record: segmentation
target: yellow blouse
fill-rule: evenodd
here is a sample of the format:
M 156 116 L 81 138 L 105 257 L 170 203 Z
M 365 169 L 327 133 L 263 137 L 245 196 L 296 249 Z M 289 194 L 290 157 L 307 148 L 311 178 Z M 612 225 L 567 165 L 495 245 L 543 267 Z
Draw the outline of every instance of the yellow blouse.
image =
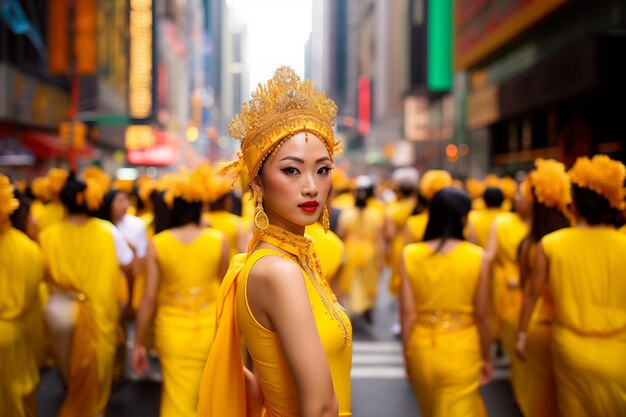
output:
M 405 246 L 404 257 L 406 269 L 413 289 L 415 308 L 417 312 L 428 312 L 443 311 L 465 313 L 472 313 L 474 309 L 474 300 L 479 278 L 483 250 L 479 247 L 468 242 L 460 242 L 453 250 L 446 254 L 436 253 L 425 243 L 416 243 Z
M 49 226 L 58 222 L 62 221 L 66 216 L 66 210 L 63 205 L 59 202 L 54 201 L 48 203 L 44 205 L 32 213 L 35 214 L 36 212 L 35 220 L 38 228 L 40 232 Z
M 472 225 L 475 232 L 478 245 L 485 248 L 487 243 L 491 227 L 496 218 L 502 211 L 498 208 L 487 208 L 483 210 L 471 210 L 468 216 L 468 223 Z
M 409 231 L 411 238 L 411 243 L 418 242 L 422 241 L 425 233 L 428 222 L 429 215 L 427 210 L 423 212 L 412 216 L 408 218 L 407 223 L 407 227 Z
M 626 236 L 612 228 L 597 227 L 585 228 L 572 227 L 559 230 L 544 237 L 541 242 L 549 262 L 549 283 L 554 301 L 555 319 L 557 323 L 580 334 L 593 335 L 602 335 L 626 330 L 626 282 L 625 278 L 626 264 Z

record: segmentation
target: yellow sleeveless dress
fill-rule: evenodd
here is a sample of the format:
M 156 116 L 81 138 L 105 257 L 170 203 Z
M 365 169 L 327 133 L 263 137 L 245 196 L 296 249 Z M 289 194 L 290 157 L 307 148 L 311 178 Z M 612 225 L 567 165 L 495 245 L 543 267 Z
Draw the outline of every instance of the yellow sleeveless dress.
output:
M 392 239 L 391 248 L 389 259 L 391 274 L 389 285 L 389 291 L 393 294 L 398 296 L 401 284 L 400 265 L 399 265 L 402 252 L 405 245 L 405 230 L 407 221 L 414 209 L 416 204 L 415 198 L 406 198 L 395 201 L 389 203 L 387 209 L 387 217 L 394 225 L 395 231 L 395 235 Z
M 305 233 L 309 235 L 315 242 L 315 250 L 318 255 L 323 274 L 325 278 L 328 282 L 332 281 L 336 276 L 345 259 L 345 246 L 343 242 L 335 233 L 330 230 L 325 232 L 322 225 L 318 222 L 306 227 Z
M 360 314 L 373 307 L 378 293 L 378 287 L 379 271 L 376 263 L 377 253 L 383 249 L 377 246 L 377 236 L 383 226 L 384 218 L 378 208 L 368 206 L 361 210 L 355 207 L 342 210 L 341 216 L 339 221 L 340 225 L 345 231 L 344 241 L 346 250 L 346 262 L 341 273 L 340 288 L 343 293 L 349 294 L 349 312 L 356 314 Z
M 35 215 L 36 213 L 35 221 L 37 225 L 39 232 L 43 231 L 46 228 L 51 225 L 61 221 L 66 217 L 66 210 L 62 204 L 58 201 L 52 201 L 42 206 L 33 213 Z
M 39 383 L 39 362 L 43 340 L 43 320 L 38 292 L 44 271 L 43 260 L 39 247 L 24 234 L 15 228 L 0 230 L 0 354 L 0 417 L 25 417 L 35 411 L 25 409 L 24 399 L 34 393 Z
M 428 210 L 426 210 L 418 214 L 411 216 L 407 221 L 407 227 L 409 231 L 411 239 L 411 242 L 407 242 L 410 243 L 421 242 L 424 236 L 428 222 L 429 217 Z
M 473 302 L 478 284 L 483 250 L 468 242 L 462 242 L 447 254 L 436 253 L 424 243 L 408 244 L 404 250 L 404 260 L 413 293 L 415 309 L 415 322 L 406 351 L 410 379 L 419 403 L 422 417 L 465 417 L 486 415 L 479 388 L 480 382 L 481 358 L 479 334 L 473 318 L 474 306 Z
M 64 221 L 51 225 L 42 232 L 40 239 L 44 259 L 50 274 L 48 283 L 52 293 L 46 312 L 47 323 L 71 321 L 72 339 L 69 355 L 69 375 L 66 375 L 67 395 L 59 416 L 93 416 L 104 410 L 110 393 L 117 336 L 116 332 L 119 313 L 119 269 L 111 223 L 90 217 L 83 225 L 77 225 Z M 54 299 L 70 305 L 69 317 L 53 317 L 54 312 L 49 310 Z
M 559 410 L 562 416 L 597 416 L 612 417 L 623 416 L 626 411 L 626 279 L 626 236 L 612 228 L 579 228 L 574 227 L 559 230 L 544 237 L 541 242 L 549 262 L 549 285 L 554 301 L 555 320 L 552 333 L 552 348 Z
M 478 245 L 484 248 L 486 247 L 492 225 L 498 215 L 502 213 L 501 209 L 497 208 L 486 208 L 482 210 L 471 210 L 468 216 L 468 223 L 472 225 L 475 232 Z
M 198 413 L 198 417 L 260 417 L 248 415 L 241 351 L 239 347 L 241 335 L 254 363 L 264 395 L 264 417 L 298 417 L 300 412 L 297 393 L 276 333 L 263 328 L 255 319 L 249 308 L 246 290 L 249 271 L 256 262 L 264 256 L 277 255 L 293 261 L 298 260 L 303 272 L 312 310 L 329 365 L 333 383 L 339 406 L 339 416 L 351 416 L 351 402 L 350 379 L 352 347 L 352 330 L 350 322 L 321 274 L 321 269 L 313 248 L 314 244 L 310 238 L 296 235 L 271 225 L 262 236 L 255 232 L 255 241 L 262 240 L 281 248 L 295 257 L 267 249 L 261 249 L 248 254 L 238 254 L 232 261 L 228 272 L 221 286 L 218 298 L 216 335 L 202 379 Z
M 163 378 L 163 384 L 160 409 L 160 415 L 166 417 L 184 417 L 196 415 L 200 380 L 212 342 L 215 330 L 215 318 L 216 298 L 220 280 L 218 276 L 222 253 L 222 233 L 216 230 L 206 228 L 193 242 L 186 244 L 174 237 L 170 231 L 164 231 L 156 235 L 153 239 L 156 250 L 160 276 L 157 304 L 154 325 L 155 346 L 158 352 Z
M 208 221 L 211 227 L 224 233 L 228 242 L 230 250 L 229 259 L 233 256 L 239 253 L 239 231 L 243 228 L 242 221 L 240 217 L 227 211 L 222 210 L 203 213 L 203 219 Z

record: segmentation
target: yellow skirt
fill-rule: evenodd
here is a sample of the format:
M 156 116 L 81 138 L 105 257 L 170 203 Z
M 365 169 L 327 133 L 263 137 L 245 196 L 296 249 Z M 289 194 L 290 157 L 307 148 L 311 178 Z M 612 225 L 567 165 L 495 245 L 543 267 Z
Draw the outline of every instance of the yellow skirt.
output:
M 594 337 L 581 335 L 559 325 L 553 325 L 552 351 L 554 364 L 558 406 L 561 416 L 582 416 L 623 417 L 626 412 L 626 331 L 605 337 Z
M 416 325 L 412 332 L 407 350 L 407 356 L 409 375 L 420 406 L 422 417 L 468 417 L 487 416 L 479 389 L 480 385 L 481 360 L 479 336 L 477 329 L 474 325 L 458 330 L 442 330 Z

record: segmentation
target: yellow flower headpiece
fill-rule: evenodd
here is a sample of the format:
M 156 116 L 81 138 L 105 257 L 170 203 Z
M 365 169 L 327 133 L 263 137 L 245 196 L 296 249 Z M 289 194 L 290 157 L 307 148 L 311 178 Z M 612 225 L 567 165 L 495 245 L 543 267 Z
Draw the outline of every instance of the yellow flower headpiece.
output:
M 587 188 L 605 197 L 613 208 L 620 210 L 624 210 L 626 206 L 625 201 L 626 191 L 624 187 L 624 182 L 626 175 L 626 167 L 620 162 L 612 159 L 605 155 L 595 155 L 591 160 L 587 157 L 579 157 L 568 173 L 570 178 L 573 183 L 581 187 Z
M 19 202 L 14 196 L 13 186 L 11 184 L 8 178 L 0 173 L 0 229 L 8 227 L 10 223 L 8 219 L 13 212 L 19 207 Z
M 425 172 L 420 182 L 420 192 L 427 200 L 431 200 L 437 192 L 444 188 L 452 185 L 453 181 L 451 175 L 447 171 L 441 170 L 430 170 Z
M 323 140 L 331 157 L 341 149 L 335 141 L 333 129 L 337 112 L 337 105 L 325 96 L 325 92 L 317 92 L 314 84 L 311 80 L 302 81 L 292 68 L 284 66 L 277 69 L 272 79 L 265 85 L 259 85 L 256 91 L 252 93 L 252 98 L 249 103 L 244 103 L 240 114 L 233 117 L 229 123 L 228 130 L 232 137 L 242 142 L 238 160 L 226 165 L 220 172 L 238 176 L 244 163 L 248 170 L 250 182 L 255 178 L 263 162 L 279 142 L 302 131 L 314 133 Z
M 353 189 L 353 183 L 350 177 L 346 171 L 342 168 L 334 168 L 332 176 L 332 187 L 336 190 L 340 190 L 338 191 L 344 190 Z
M 548 207 L 555 207 L 565 214 L 567 214 L 567 206 L 571 201 L 571 185 L 570 180 L 565 170 L 564 164 L 554 160 L 548 160 L 539 158 L 535 162 L 536 169 L 531 172 L 528 176 L 535 196 L 538 202 Z
M 480 180 L 473 177 L 471 177 L 466 180 L 465 186 L 468 193 L 472 199 L 476 199 L 482 197 L 486 188 L 484 183 Z
M 231 191 L 233 180 L 231 176 L 218 176 L 220 175 L 214 177 L 211 187 L 211 195 L 210 202 L 214 202 L 226 195 Z
M 89 210 L 93 211 L 99 209 L 105 195 L 109 190 L 111 180 L 108 174 L 96 166 L 89 166 L 83 171 L 83 175 L 86 185 L 86 189 L 83 196 L 78 198 L 83 198 Z
M 47 177 L 49 181 L 49 186 L 50 192 L 52 197 L 55 197 L 59 195 L 61 190 L 65 184 L 69 174 L 66 170 L 57 168 L 52 168 L 47 172 Z
M 211 183 L 213 175 L 213 169 L 208 165 L 204 165 L 191 172 L 182 171 L 176 174 L 172 174 L 162 177 L 158 188 L 165 191 L 164 200 L 168 207 L 172 208 L 176 198 L 180 198 L 185 201 L 190 202 L 206 202 L 210 200 L 211 194 Z
M 130 194 L 133 190 L 134 185 L 134 181 L 133 180 L 125 179 L 121 179 L 117 178 L 119 179 L 114 180 L 112 188 L 116 190 L 124 191 L 125 192 Z
M 32 181 L 31 186 L 32 191 L 36 198 L 42 202 L 46 203 L 50 201 L 52 197 L 50 190 L 49 183 L 49 179 L 46 177 L 37 177 Z
M 532 186 L 531 182 L 530 175 L 527 175 L 522 182 L 520 186 L 520 191 L 522 195 L 526 200 L 530 202 L 534 201 L 534 197 L 532 191 Z
M 484 178 L 484 183 L 486 188 L 499 188 L 500 186 L 500 177 L 495 174 L 489 174 Z
M 153 191 L 156 189 L 157 185 L 156 181 L 148 177 L 141 177 L 137 180 L 138 184 L 138 194 L 140 198 L 144 204 L 150 206 L 151 202 L 150 201 L 150 197 Z
M 500 179 L 499 187 L 503 194 L 505 198 L 510 200 L 514 199 L 516 192 L 517 192 L 518 184 L 516 180 L 510 177 L 504 177 Z

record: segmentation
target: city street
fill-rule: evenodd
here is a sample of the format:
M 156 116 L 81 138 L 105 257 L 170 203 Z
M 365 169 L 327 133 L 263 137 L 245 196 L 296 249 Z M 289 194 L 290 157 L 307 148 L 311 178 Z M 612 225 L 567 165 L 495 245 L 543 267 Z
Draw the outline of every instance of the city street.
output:
M 400 344 L 390 331 L 395 316 L 395 301 L 390 299 L 386 291 L 387 286 L 386 279 L 382 279 L 380 286 L 381 290 L 377 309 L 374 315 L 374 323 L 371 327 L 360 320 L 354 320 L 354 337 L 352 379 L 352 408 L 354 417 L 412 417 L 419 416 L 419 410 L 411 386 L 405 376 Z M 113 388 L 106 417 L 123 417 L 158 416 L 160 386 L 160 376 L 155 363 L 150 380 L 129 381 Z M 496 362 L 494 366 L 494 380 L 482 389 L 489 415 L 493 417 L 512 417 L 521 416 L 514 402 L 508 381 L 508 371 L 506 366 Z M 62 402 L 64 394 L 59 373 L 53 368 L 43 373 L 40 387 L 37 393 L 40 417 L 55 417 Z

